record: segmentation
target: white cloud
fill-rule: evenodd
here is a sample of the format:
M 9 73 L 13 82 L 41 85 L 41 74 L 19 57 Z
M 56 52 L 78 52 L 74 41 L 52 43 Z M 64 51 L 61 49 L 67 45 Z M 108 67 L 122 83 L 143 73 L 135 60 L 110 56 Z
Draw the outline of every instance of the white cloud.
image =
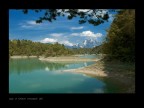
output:
M 79 29 L 83 29 L 85 27 L 81 26 L 79 27 L 72 27 L 69 29 L 75 30 Z
M 109 11 L 106 9 L 98 9 L 95 16 L 94 14 L 91 13 L 93 13 L 93 10 L 89 9 L 78 9 L 79 12 L 87 12 L 87 14 L 92 14 L 92 16 L 91 18 L 93 19 L 97 19 L 96 15 L 98 15 L 102 16 L 103 18 L 104 14 L 105 14 Z
M 84 31 L 80 33 L 72 33 L 71 36 L 76 36 L 89 37 L 93 37 L 97 38 L 102 36 L 102 33 L 95 33 L 89 30 L 88 31 Z
M 80 33 L 73 33 L 70 35 L 75 36 L 80 36 Z
M 58 12 L 60 12 L 66 16 L 67 16 L 71 14 L 65 12 L 69 11 L 69 9 L 65 9 L 64 13 L 62 10 L 63 9 L 57 9 Z
M 34 26 L 26 25 L 21 25 L 22 28 L 28 28 L 26 29 L 31 28 Z
M 62 9 L 57 9 L 57 11 L 62 13 L 67 17 L 67 16 L 71 14 L 67 11 L 69 11 L 69 9 L 65 9 L 65 10 L 66 11 L 62 12 Z M 89 9 L 78 9 L 78 12 L 85 12 L 91 13 L 93 11 Z M 90 12 L 88 12 L 88 11 L 89 11 Z
M 63 40 L 65 41 L 61 41 L 60 43 L 68 46 L 73 46 L 73 43 L 72 43 L 67 40 Z
M 23 28 L 28 28 L 26 29 L 31 28 L 38 27 L 40 24 L 41 26 L 41 24 L 34 22 L 36 21 L 31 20 L 30 21 L 26 21 L 22 23 L 18 24 Z
M 80 36 L 93 37 L 98 38 L 96 37 L 101 37 L 103 35 L 100 33 L 96 33 L 89 31 L 82 31 L 84 32 L 80 33 Z
M 78 9 L 79 12 L 88 12 L 90 10 L 88 9 Z
M 61 44 L 63 44 L 69 46 L 73 46 L 73 43 L 72 43 L 67 40 L 63 40 L 50 38 L 46 38 L 44 39 L 39 42 L 46 43 L 53 43 L 57 42 Z
M 40 41 L 43 43 L 53 43 L 57 42 L 57 39 L 47 38 L 44 39 Z
M 68 37 L 73 36 L 77 36 L 89 38 L 93 39 L 91 38 L 95 39 L 99 37 L 102 37 L 103 36 L 102 33 L 95 33 L 89 30 L 88 31 L 84 31 L 80 33 L 73 33 L 69 34 L 65 33 L 53 33 L 45 35 L 47 36 L 53 36 L 53 38 L 45 38 L 39 42 L 46 43 L 53 43 L 57 42 L 61 44 L 63 44 L 68 46 L 72 46 L 75 44 L 71 42 L 70 42 Z
M 34 21 L 27 21 L 26 23 L 30 25 L 36 25 L 39 24 Z
M 65 34 L 63 33 L 51 33 L 50 36 L 57 37 L 63 36 Z

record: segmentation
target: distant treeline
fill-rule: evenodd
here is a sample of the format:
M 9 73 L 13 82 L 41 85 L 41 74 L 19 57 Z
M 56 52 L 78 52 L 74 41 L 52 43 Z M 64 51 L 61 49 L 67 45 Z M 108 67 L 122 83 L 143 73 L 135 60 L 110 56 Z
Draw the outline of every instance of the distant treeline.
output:
M 66 48 L 63 44 L 59 44 L 57 41 L 55 44 L 42 43 L 38 42 L 33 42 L 30 40 L 26 40 L 22 39 L 24 40 L 9 40 L 9 56 L 17 55 L 26 56 L 39 56 L 37 57 L 42 56 L 48 57 L 51 56 L 61 56 L 65 55 L 82 54 L 95 54 L 100 52 L 99 46 L 98 46 L 94 48 L 76 48 L 70 49 Z
M 97 46 L 93 48 L 73 48 L 72 50 L 74 54 L 97 54 L 102 53 L 101 48 L 103 46 L 99 45 L 101 46 Z
M 56 42 L 55 44 L 49 44 L 37 42 L 33 42 L 29 40 L 9 40 L 9 56 L 17 55 L 21 55 L 32 56 L 30 55 L 39 56 L 37 57 L 42 56 L 46 56 L 44 57 L 53 56 L 57 56 L 68 55 L 72 55 L 73 53 L 70 49 L 66 48 L 63 44 L 60 44 Z
M 66 48 L 63 44 L 59 44 L 57 41 L 55 44 L 42 43 L 38 42 L 33 42 L 30 40 L 26 40 L 22 39 L 24 40 L 9 40 L 9 56 L 17 55 L 28 56 L 44 56 L 46 57 L 51 56 L 60 56 L 65 55 L 82 54 L 93 54 L 97 53 L 97 47 L 92 49 L 90 48 L 78 48 L 70 49 Z

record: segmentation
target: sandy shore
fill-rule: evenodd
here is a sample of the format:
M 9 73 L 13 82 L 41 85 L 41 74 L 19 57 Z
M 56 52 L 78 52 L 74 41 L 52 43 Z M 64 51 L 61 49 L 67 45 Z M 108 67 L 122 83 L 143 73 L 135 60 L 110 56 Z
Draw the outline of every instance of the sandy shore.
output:
M 102 59 L 98 59 L 94 58 L 96 59 L 81 58 L 74 56 L 69 56 L 67 57 L 50 57 L 44 58 L 40 57 L 39 60 L 44 61 L 52 62 L 61 63 L 67 63 L 82 62 L 87 62 L 92 61 L 96 62 Z M 101 69 L 95 68 L 94 65 L 92 65 L 90 66 L 84 67 L 76 69 L 73 69 L 63 70 L 63 72 L 73 72 L 87 74 L 95 76 L 99 76 L 104 77 L 108 75 Z
M 62 71 L 64 72 L 73 72 L 80 73 L 88 75 L 95 76 L 106 77 L 107 75 L 105 71 L 102 71 L 104 70 L 100 68 L 96 68 L 95 65 L 96 64 L 92 65 L 89 66 L 76 69 L 70 69 Z
M 95 61 L 95 62 L 99 60 L 100 59 L 94 59 L 82 58 L 71 56 L 69 57 L 50 57 L 44 58 L 40 57 L 39 60 L 43 61 L 54 62 L 60 63 L 63 62 L 67 63 L 76 62 L 84 62 Z
M 64 72 L 73 72 L 87 74 L 91 76 L 95 76 L 95 77 L 99 76 L 102 77 L 106 77 L 106 76 L 108 77 L 115 78 L 121 81 L 122 82 L 126 83 L 130 82 L 130 83 L 134 81 L 135 71 L 135 67 L 134 65 L 126 64 L 125 64 L 121 62 L 111 61 L 107 62 L 102 59 L 100 60 L 99 60 L 94 64 L 89 66 L 76 69 L 72 69 L 64 70 Z
M 97 76 L 104 77 L 108 75 L 103 71 L 101 70 L 94 70 L 85 68 L 81 68 L 79 69 L 74 69 L 64 70 L 64 72 L 72 72 L 81 73 L 94 76 Z
M 10 58 L 14 59 L 23 58 L 36 58 L 38 56 L 28 56 L 30 57 L 26 56 L 11 56 Z

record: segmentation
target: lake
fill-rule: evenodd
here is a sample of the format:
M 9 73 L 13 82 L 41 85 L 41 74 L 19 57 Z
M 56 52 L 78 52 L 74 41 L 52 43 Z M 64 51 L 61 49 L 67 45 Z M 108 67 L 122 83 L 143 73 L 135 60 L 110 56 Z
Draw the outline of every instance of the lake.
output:
M 96 62 L 91 62 L 71 63 L 53 63 L 41 61 L 36 58 L 28 58 L 26 59 L 10 59 L 9 64 L 9 93 L 116 93 L 120 91 L 121 91 L 122 87 L 120 84 L 113 84 L 111 80 L 106 78 L 95 78 L 82 74 L 66 72 L 63 72 L 63 70 L 68 69 L 73 69 L 88 66 L 95 63 Z M 90 58 L 94 58 L 97 56 L 93 55 L 84 55 L 86 56 L 79 56 L 81 57 Z

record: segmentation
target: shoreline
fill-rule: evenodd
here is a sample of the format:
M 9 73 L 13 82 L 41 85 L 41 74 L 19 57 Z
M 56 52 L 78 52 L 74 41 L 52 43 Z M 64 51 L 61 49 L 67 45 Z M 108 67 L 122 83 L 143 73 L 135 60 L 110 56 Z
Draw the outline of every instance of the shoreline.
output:
M 71 56 L 67 56 L 69 57 L 51 57 L 43 58 L 45 57 L 40 57 L 39 60 L 44 61 L 50 62 L 63 63 L 71 63 L 74 62 L 72 63 L 77 62 L 93 62 L 91 61 L 96 62 L 100 60 L 101 59 L 96 59 L 82 58 Z
M 98 77 L 107 77 L 108 75 L 106 72 L 101 69 L 94 69 L 93 67 L 95 64 L 88 66 L 75 69 L 71 69 L 63 70 L 63 72 L 70 72 L 74 73 L 72 72 L 76 73 L 80 73 L 93 76 Z
M 37 58 L 37 56 L 10 56 L 10 59 L 14 59 L 25 58 Z
M 108 76 L 106 72 L 104 70 L 97 68 L 94 67 L 95 64 L 98 64 L 96 63 L 102 59 L 102 58 L 97 59 L 99 58 L 92 59 L 94 58 L 91 59 L 87 58 L 79 58 L 78 55 L 74 55 L 76 56 L 72 56 L 58 57 L 51 57 L 43 58 L 45 57 L 40 57 L 39 60 L 44 61 L 56 63 L 68 63 L 83 62 L 95 62 L 95 63 L 89 66 L 79 68 L 75 69 L 71 69 L 63 70 L 63 72 L 69 72 L 80 73 L 89 75 L 96 76 L 104 77 Z

